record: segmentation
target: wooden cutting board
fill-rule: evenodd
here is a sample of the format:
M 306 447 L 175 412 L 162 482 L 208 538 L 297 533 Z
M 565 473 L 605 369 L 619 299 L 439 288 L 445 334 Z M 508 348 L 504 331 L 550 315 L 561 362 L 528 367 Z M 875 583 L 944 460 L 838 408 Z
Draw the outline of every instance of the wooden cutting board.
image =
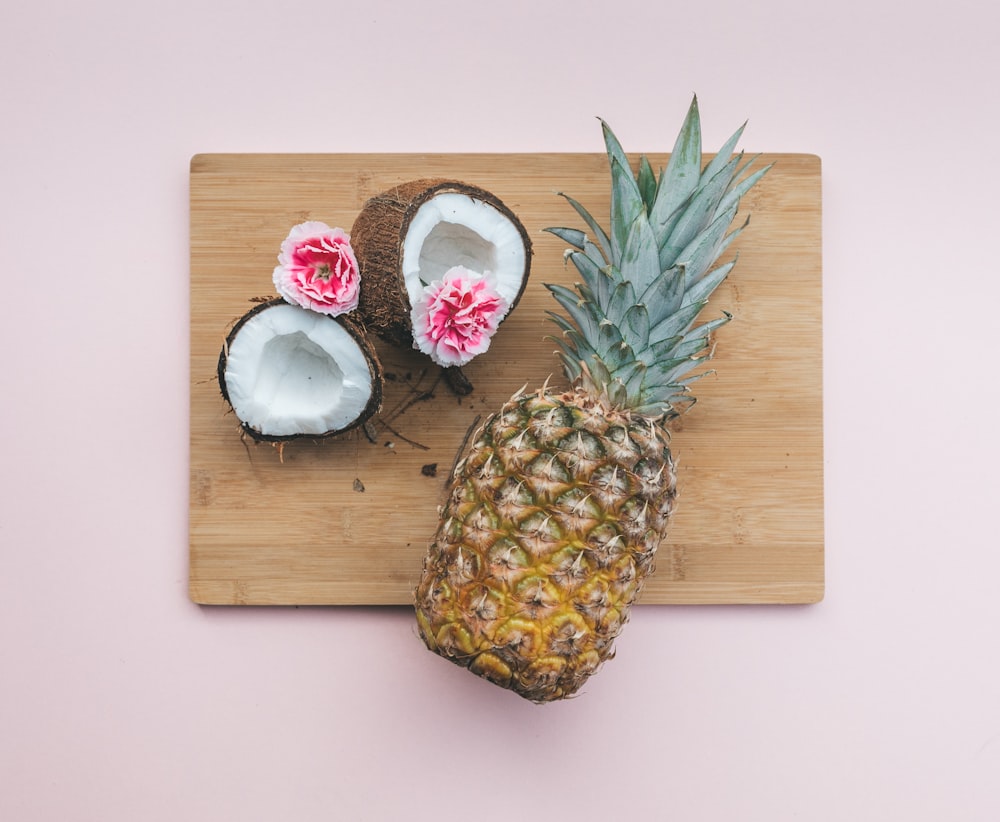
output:
M 203 604 L 408 604 L 456 453 L 474 420 L 491 413 L 521 387 L 561 378 L 545 310 L 556 307 L 543 282 L 572 283 L 574 271 L 563 266 L 564 243 L 541 230 L 554 225 L 581 227 L 576 213 L 554 192 L 565 191 L 598 215 L 608 214 L 609 179 L 604 154 L 445 155 L 196 155 L 191 164 L 190 597 Z M 349 230 L 364 200 L 400 182 L 426 176 L 456 178 L 493 191 L 522 219 L 535 246 L 531 277 L 522 301 L 500 329 L 489 352 L 466 367 L 475 390 L 466 398 L 454 395 L 423 355 L 377 342 L 387 375 L 384 408 L 374 422 L 374 441 L 359 430 L 330 441 L 289 443 L 282 451 L 244 439 L 216 384 L 216 366 L 224 336 L 255 299 L 275 294 L 271 277 L 281 242 L 293 225 L 310 218 Z M 733 246 L 740 260 L 705 312 L 709 319 L 728 309 L 735 318 L 718 332 L 713 374 L 695 384 L 698 403 L 673 428 L 681 494 L 670 534 L 641 598 L 642 603 L 810 603 L 822 599 L 824 587 L 821 305 L 821 163 L 813 155 L 777 154 L 760 158 L 776 166 L 743 200 L 742 213 L 753 213 L 750 227 Z M 667 155 L 649 155 L 655 169 L 666 164 Z

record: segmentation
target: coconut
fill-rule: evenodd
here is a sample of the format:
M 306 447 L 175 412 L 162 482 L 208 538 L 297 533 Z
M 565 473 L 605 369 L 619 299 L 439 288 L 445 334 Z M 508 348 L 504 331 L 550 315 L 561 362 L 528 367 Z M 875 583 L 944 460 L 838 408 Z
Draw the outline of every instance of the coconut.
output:
M 228 336 L 218 361 L 218 378 L 222 394 L 232 408 L 246 434 L 258 441 L 281 442 L 303 437 L 320 438 L 336 435 L 359 425 L 376 413 L 381 405 L 383 377 L 381 364 L 365 332 L 346 316 L 331 317 L 277 299 L 260 304 L 239 319 Z
M 351 241 L 362 276 L 359 310 L 367 328 L 396 345 L 407 347 L 414 343 L 411 315 L 412 307 L 420 300 L 425 287 L 440 279 L 457 265 L 479 274 L 488 274 L 496 291 L 507 304 L 506 318 L 522 295 L 530 272 L 531 242 L 523 225 L 512 211 L 493 194 L 474 185 L 447 179 L 420 179 L 401 184 L 368 200 L 351 228 Z

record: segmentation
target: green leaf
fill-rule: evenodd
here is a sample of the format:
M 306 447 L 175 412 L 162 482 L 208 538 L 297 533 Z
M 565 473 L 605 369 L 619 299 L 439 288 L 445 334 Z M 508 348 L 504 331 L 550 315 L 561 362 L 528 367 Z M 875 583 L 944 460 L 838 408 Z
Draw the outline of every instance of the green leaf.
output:
M 579 341 L 569 340 L 550 335 L 546 337 L 560 347 L 558 352 L 564 363 L 564 369 L 570 381 L 576 379 L 581 373 L 580 363 L 586 361 L 588 357 L 593 356 L 594 352 L 585 346 L 581 349 L 574 343 Z
M 604 273 L 590 257 L 578 251 L 574 251 L 569 256 L 570 261 L 583 279 L 599 306 L 601 302 L 600 294 L 609 290 L 607 285 L 608 275 Z
M 563 286 L 554 284 L 547 284 L 546 286 L 553 296 L 566 311 L 572 321 L 587 339 L 596 339 L 599 332 L 598 324 L 599 320 L 595 315 L 591 305 L 580 300 L 577 292 Z
M 691 400 L 685 404 L 685 408 L 678 409 L 673 406 L 670 401 L 654 402 L 643 404 L 632 409 L 635 413 L 651 419 L 661 419 L 669 420 L 677 417 L 695 402 L 694 398 L 685 398 Z
M 616 325 L 620 325 L 628 309 L 636 303 L 634 287 L 629 281 L 623 280 L 614 287 L 611 293 L 605 313 L 609 321 Z
M 592 380 L 599 386 L 605 387 L 609 385 L 611 381 L 611 375 L 606 365 L 600 358 L 595 356 L 587 361 L 588 366 Z
M 667 300 L 666 306 L 668 313 L 675 313 L 680 307 L 686 290 L 687 278 L 686 267 L 682 264 L 678 264 L 670 270 L 671 274 L 669 281 L 670 288 L 666 293 Z
M 606 387 L 607 394 L 612 406 L 623 407 L 627 406 L 627 402 L 628 398 L 626 389 L 620 380 L 612 380 Z
M 711 220 L 728 188 L 736 163 L 735 158 L 705 184 L 698 189 L 680 216 L 670 233 L 669 237 L 665 238 L 660 247 L 660 263 L 663 268 L 668 268 L 676 262 L 680 253 Z
M 703 338 L 707 338 L 709 334 L 717 328 L 729 322 L 732 318 L 732 314 L 723 311 L 723 316 L 714 320 L 709 321 L 693 328 L 683 336 L 683 341 L 687 342 L 694 339 Z
M 620 373 L 625 368 L 636 362 L 637 358 L 634 350 L 626 340 L 619 344 L 616 354 L 617 362 L 616 371 Z
M 693 364 L 690 357 L 682 356 L 654 362 L 647 367 L 647 375 L 646 384 L 661 386 L 674 384 L 676 379 L 683 371 L 691 368 Z
M 609 164 L 610 166 L 615 160 L 625 168 L 629 168 L 630 164 L 624 151 L 619 141 L 606 121 L 599 118 L 601 124 L 603 136 L 607 152 Z
M 706 357 L 682 357 L 669 375 L 665 375 L 662 382 L 655 382 L 651 379 L 646 382 L 647 395 L 651 396 L 658 395 L 673 402 L 679 397 L 684 396 L 687 391 L 687 386 L 706 373 L 705 370 L 689 377 L 690 372 L 699 367 Z
M 568 254 L 568 258 L 580 274 L 583 279 L 592 289 L 596 291 L 595 285 L 598 281 L 598 276 L 600 273 L 600 269 L 596 263 L 589 257 L 580 251 L 574 251 Z
M 604 363 L 612 374 L 634 359 L 631 350 L 626 343 L 622 342 L 598 355 Z
M 726 237 L 726 233 L 736 213 L 736 204 L 733 204 L 730 208 L 720 213 L 705 230 L 697 234 L 692 240 L 677 256 L 678 262 L 684 264 L 689 277 L 692 282 L 697 281 L 714 263 L 720 254 Z
M 657 401 L 649 403 L 636 410 L 648 416 L 660 416 L 670 419 L 677 417 L 686 412 L 696 402 L 695 398 L 684 393 L 684 387 L 672 385 L 662 386 L 652 386 L 646 385 L 644 389 L 644 395 L 649 398 L 657 398 Z
M 548 227 L 543 230 L 552 234 L 577 249 L 582 251 L 587 237 L 585 233 L 578 229 L 559 227 Z
M 660 179 L 653 208 L 650 215 L 650 222 L 658 235 L 662 235 L 663 229 L 698 186 L 702 156 L 700 119 L 696 95 L 692 100 L 684 122 L 678 135 L 667 165 Z
M 562 361 L 563 371 L 568 381 L 572 383 L 579 379 L 582 374 L 582 369 L 579 361 L 573 359 L 572 355 L 563 350 L 556 352 Z M 561 345 L 560 341 L 554 340 L 559 344 Z
M 609 370 L 613 371 L 625 361 L 624 356 L 628 347 L 622 336 L 620 329 L 613 323 L 606 320 L 600 323 L 598 336 L 595 347 L 597 348 L 599 357 L 605 362 Z
M 655 361 L 662 361 L 670 359 L 674 356 L 673 353 L 677 346 L 682 343 L 683 337 L 680 333 L 668 338 L 654 341 L 649 347 L 649 357 Z
M 676 357 L 687 359 L 693 359 L 708 346 L 708 342 L 707 338 L 696 338 L 680 344 L 675 348 Z
M 591 258 L 580 252 L 573 252 L 570 256 L 571 261 L 591 290 L 594 300 L 599 307 L 607 306 L 613 282 L 607 266 L 601 268 Z
M 641 351 L 648 347 L 650 331 L 650 318 L 647 308 L 641 304 L 635 304 L 630 307 L 625 315 L 622 325 L 623 336 L 634 351 Z
M 701 181 L 706 181 L 710 179 L 722 168 L 728 163 L 736 146 L 744 131 L 747 124 L 745 121 L 740 127 L 719 150 L 714 158 L 706 167 L 701 176 Z
M 714 269 L 700 278 L 696 283 L 689 287 L 685 296 L 685 303 L 694 302 L 704 305 L 708 298 L 723 281 L 735 265 L 735 259 Z
M 641 197 L 646 208 L 647 213 L 651 212 L 655 201 L 657 186 L 657 181 L 655 173 L 652 168 L 647 157 L 643 154 L 640 158 L 639 165 L 639 169 L 637 179 Z
M 683 266 L 678 266 L 662 273 L 643 293 L 641 297 L 636 302 L 644 304 L 649 311 L 651 323 L 654 327 L 679 309 L 686 291 L 686 274 Z
M 623 165 L 616 156 L 610 160 L 612 181 L 611 192 L 611 231 L 610 238 L 612 253 L 611 259 L 613 263 L 620 260 L 633 223 L 644 208 L 638 185 L 628 165 Z
M 708 369 L 689 376 L 688 376 L 679 383 L 683 388 L 686 391 L 690 385 L 710 374 L 717 373 L 712 369 Z M 704 357 L 693 361 L 692 368 L 693 368 L 702 363 L 711 357 Z
M 577 326 L 561 314 L 550 310 L 545 312 L 549 319 L 558 326 L 562 330 L 564 334 L 568 335 L 572 333 L 578 333 Z
M 593 292 L 587 283 L 583 282 L 576 282 L 573 286 L 578 294 L 578 303 L 587 303 L 588 312 L 595 317 L 600 317 L 600 312 L 595 309 L 596 303 Z
M 549 335 L 545 338 L 556 343 L 562 351 L 558 352 L 565 364 L 573 364 L 574 375 L 567 372 L 567 376 L 572 380 L 579 376 L 579 363 L 589 361 L 599 357 L 598 353 L 575 327 L 562 316 L 553 312 L 547 312 L 549 319 L 563 330 L 563 337 Z
M 750 217 L 749 215 L 740 226 L 725 236 L 716 253 L 717 258 L 723 254 L 728 248 L 732 241 L 740 235 L 750 222 Z
M 640 295 L 637 302 L 644 304 L 649 312 L 652 327 L 656 325 L 677 309 L 675 291 L 678 287 L 678 279 L 684 276 L 683 272 L 674 268 L 664 272 L 651 283 Z M 682 282 L 679 286 L 683 292 L 685 288 Z
M 718 209 L 722 210 L 727 208 L 734 203 L 738 204 L 743 195 L 748 191 L 773 167 L 773 162 L 745 178 L 736 185 L 726 192 L 725 196 L 718 205 Z
M 630 406 L 642 401 L 642 388 L 646 374 L 646 364 L 639 360 L 632 359 L 612 373 L 612 378 L 615 383 L 620 385 L 624 388 L 626 396 L 623 404 Z
M 667 339 L 671 337 L 685 333 L 690 324 L 696 319 L 698 314 L 705 306 L 705 301 L 684 303 L 677 311 L 669 315 L 659 323 L 652 327 L 650 337 L 654 342 Z
M 605 231 L 585 207 L 571 197 L 559 191 L 559 195 L 563 197 L 577 212 L 583 219 L 592 233 L 601 249 L 605 258 L 605 262 L 611 262 L 611 248 L 610 241 Z
M 583 252 L 596 266 L 603 267 L 609 264 L 600 248 L 588 239 L 585 239 Z
M 622 278 L 631 281 L 637 293 L 641 293 L 660 276 L 659 254 L 656 239 L 645 213 L 640 212 L 631 225 L 619 265 Z
M 658 244 L 662 242 L 669 237 L 677 223 L 683 215 L 693 194 L 680 204 L 676 210 L 672 213 L 662 222 L 657 223 L 651 214 L 650 221 L 651 225 L 658 240 Z

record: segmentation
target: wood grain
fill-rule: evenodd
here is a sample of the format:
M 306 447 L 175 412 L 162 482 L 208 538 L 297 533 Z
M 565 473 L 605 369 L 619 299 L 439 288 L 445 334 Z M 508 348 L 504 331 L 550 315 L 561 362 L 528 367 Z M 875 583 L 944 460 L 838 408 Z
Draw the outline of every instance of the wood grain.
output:
M 203 604 L 408 604 L 455 454 L 472 422 L 494 410 L 521 386 L 560 377 L 545 311 L 555 306 L 542 283 L 574 281 L 561 259 L 565 245 L 541 229 L 553 225 L 581 226 L 578 216 L 555 192 L 564 190 L 600 216 L 608 212 L 607 160 L 601 154 L 459 155 L 213 155 L 194 156 L 190 176 L 191 220 L 190 597 Z M 225 333 L 257 298 L 274 295 L 271 276 L 281 242 L 292 225 L 311 218 L 349 229 L 365 199 L 393 185 L 422 176 L 453 177 L 493 191 L 522 219 L 535 246 L 532 276 L 519 307 L 502 326 L 490 351 L 466 368 L 475 388 L 469 397 L 457 398 L 423 356 L 376 342 L 389 378 L 374 442 L 358 431 L 330 441 L 289 443 L 282 451 L 243 440 L 214 378 Z M 696 603 L 810 603 L 822 599 L 824 588 L 821 303 L 821 163 L 813 155 L 777 154 L 760 158 L 776 166 L 743 200 L 742 213 L 753 213 L 750 227 L 733 246 L 740 260 L 707 309 L 707 318 L 728 309 L 735 319 L 718 332 L 715 372 L 695 385 L 699 403 L 673 427 L 681 495 L 670 535 L 640 601 L 645 604 Z M 663 154 L 649 156 L 655 168 L 667 162 Z

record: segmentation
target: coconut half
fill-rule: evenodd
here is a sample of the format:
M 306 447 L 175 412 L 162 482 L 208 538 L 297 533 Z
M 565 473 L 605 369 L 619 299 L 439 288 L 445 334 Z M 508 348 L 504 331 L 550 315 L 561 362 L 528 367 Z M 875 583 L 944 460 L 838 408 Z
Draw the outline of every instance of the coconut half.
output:
M 335 318 L 277 300 L 260 304 L 239 320 L 228 336 L 218 362 L 218 377 L 222 394 L 232 408 L 244 431 L 255 440 L 278 442 L 303 437 L 328 437 L 358 426 L 377 412 L 381 404 L 383 376 L 380 362 L 364 332 L 345 316 Z
M 402 184 L 368 200 L 351 228 L 351 242 L 359 264 L 363 283 L 358 309 L 367 327 L 396 345 L 412 346 L 411 310 L 426 285 L 441 279 L 445 272 L 458 265 L 482 275 L 489 271 L 493 287 L 508 304 L 507 317 L 522 295 L 529 275 L 532 249 L 527 232 L 514 213 L 493 194 L 481 188 L 454 180 L 422 179 Z

